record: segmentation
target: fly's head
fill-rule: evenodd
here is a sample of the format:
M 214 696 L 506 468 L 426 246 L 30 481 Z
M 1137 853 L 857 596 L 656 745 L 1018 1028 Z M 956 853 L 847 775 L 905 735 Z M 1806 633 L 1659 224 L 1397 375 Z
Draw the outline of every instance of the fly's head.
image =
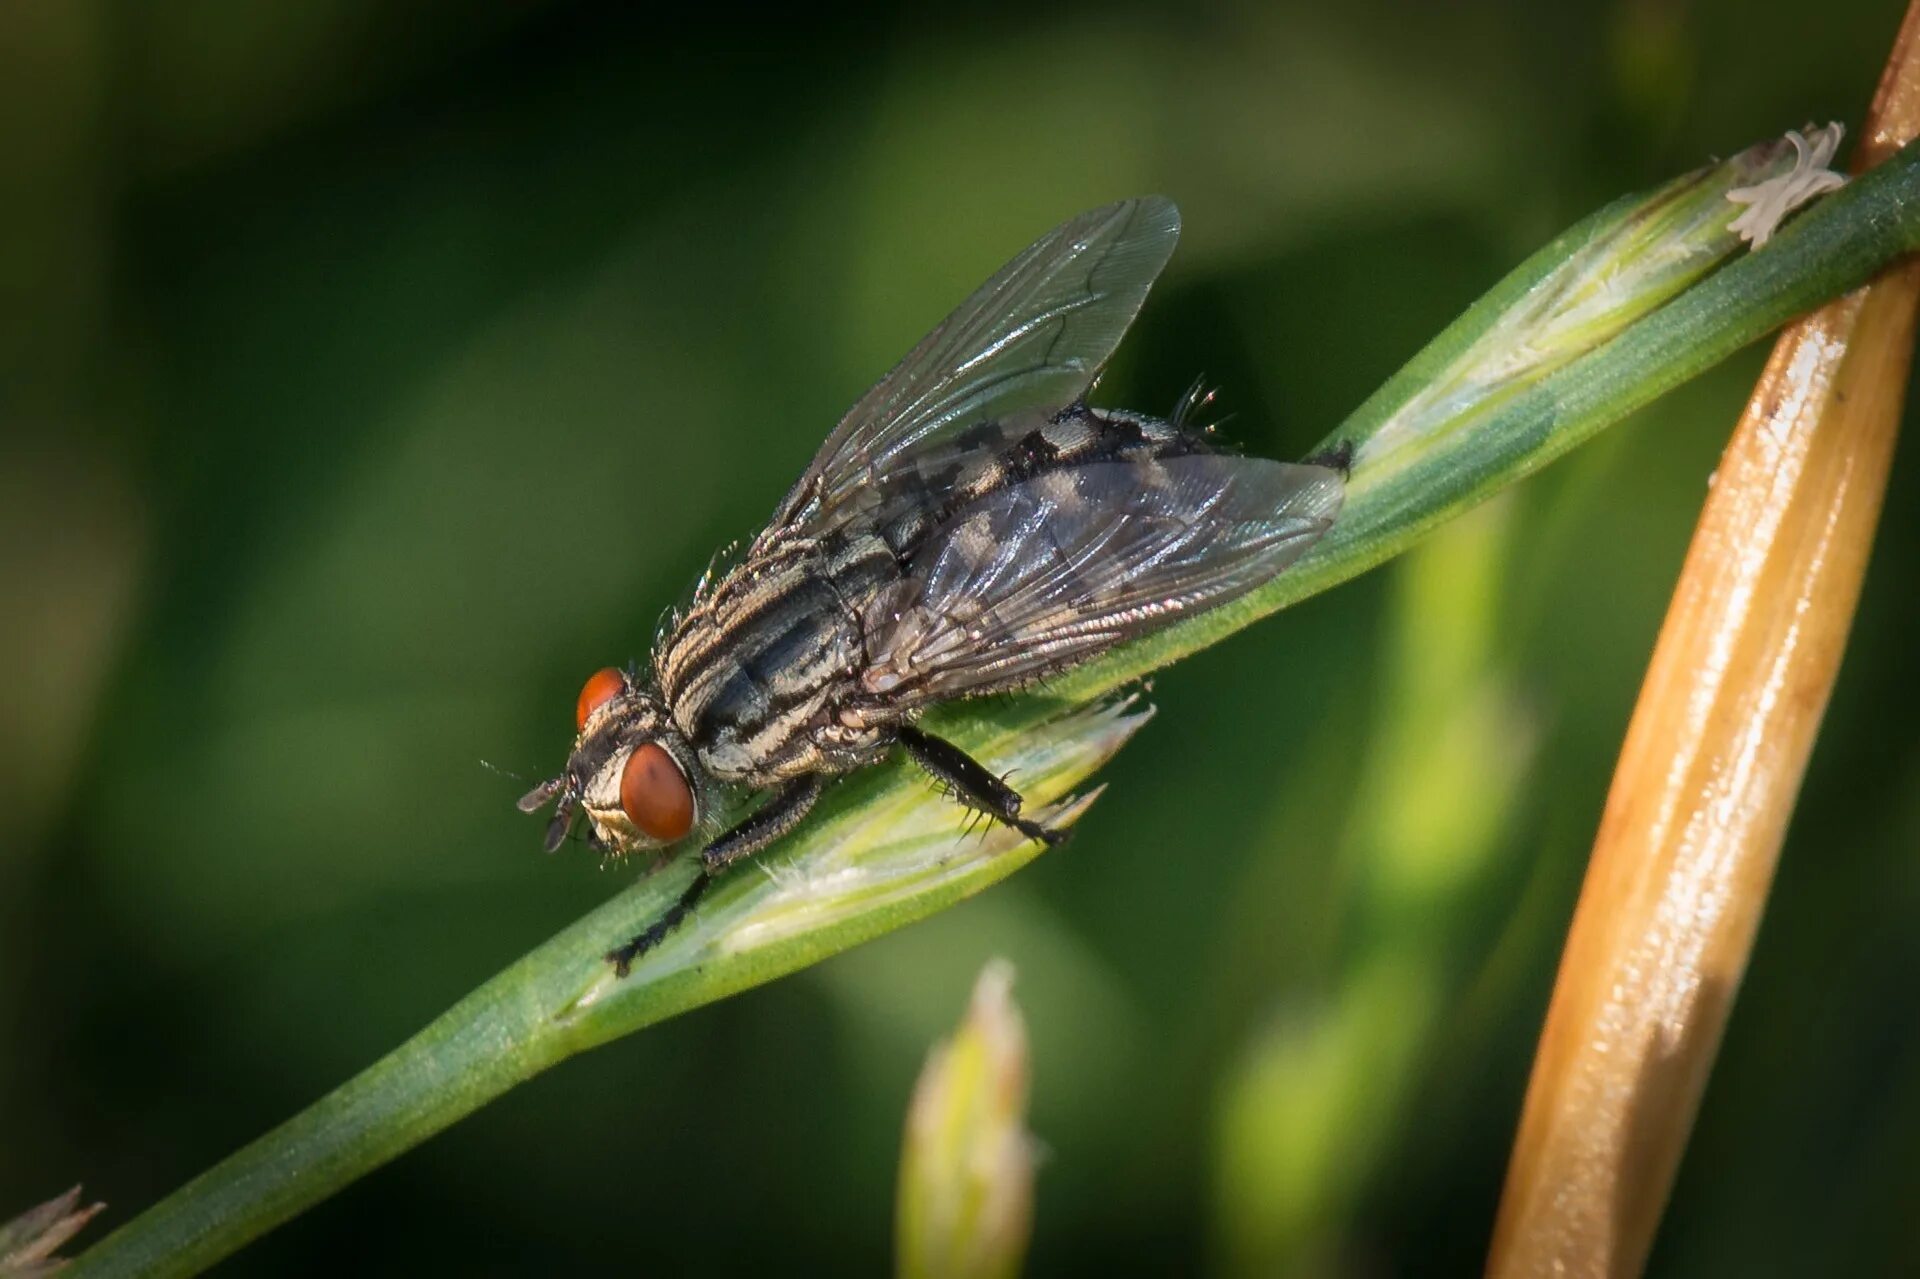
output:
M 652 691 L 622 670 L 607 667 L 587 679 L 576 706 L 577 736 L 565 772 L 528 792 L 517 804 L 523 812 L 533 813 L 553 801 L 557 807 L 546 831 L 545 848 L 552 853 L 564 842 L 582 810 L 590 823 L 590 843 L 607 851 L 622 854 L 663 847 L 684 838 L 704 817 L 699 771 L 692 751 Z

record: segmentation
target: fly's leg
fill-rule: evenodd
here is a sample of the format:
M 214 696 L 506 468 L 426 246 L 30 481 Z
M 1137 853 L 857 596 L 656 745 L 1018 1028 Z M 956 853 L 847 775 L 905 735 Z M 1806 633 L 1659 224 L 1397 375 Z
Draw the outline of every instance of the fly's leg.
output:
M 1066 832 L 1052 829 L 1020 817 L 1023 798 L 1002 780 L 954 744 L 909 726 L 903 726 L 897 730 L 899 741 L 918 764 L 953 793 L 984 813 L 1030 837 L 1054 846 L 1066 839 Z
M 617 977 L 626 977 L 634 959 L 652 949 L 682 922 L 711 886 L 714 878 L 713 873 L 703 867 L 673 904 L 652 924 L 639 934 L 606 954 L 605 959 L 613 965 Z
M 810 774 L 789 782 L 770 799 L 738 824 L 709 843 L 701 854 L 705 873 L 712 876 L 741 859 L 757 853 L 793 829 L 810 811 L 825 789 L 825 777 L 820 774 Z
M 1320 451 L 1302 460 L 1302 465 L 1315 465 L 1328 467 L 1340 471 L 1344 477 L 1350 474 L 1354 453 L 1352 441 L 1342 440 L 1330 447 Z
M 814 805 L 824 788 L 824 780 L 816 774 L 792 781 L 734 827 L 714 839 L 701 852 L 702 868 L 677 900 L 648 928 L 605 956 L 619 977 L 626 976 L 634 960 L 653 948 L 681 924 L 727 866 L 764 848 L 792 829 Z

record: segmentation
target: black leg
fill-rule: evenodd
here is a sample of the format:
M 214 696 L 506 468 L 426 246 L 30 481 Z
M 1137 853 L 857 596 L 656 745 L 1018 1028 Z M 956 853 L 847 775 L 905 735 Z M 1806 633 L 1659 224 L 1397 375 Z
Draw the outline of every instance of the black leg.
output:
M 653 948 L 681 923 L 713 883 L 714 875 L 703 867 L 678 899 L 652 924 L 635 937 L 606 954 L 605 959 L 612 964 L 618 977 L 626 976 L 634 959 Z
M 825 785 L 817 774 L 790 782 L 736 826 L 716 838 L 701 851 L 702 868 L 674 904 L 644 931 L 605 956 L 620 977 L 626 976 L 633 961 L 656 946 L 681 923 L 727 866 L 766 847 L 796 826 L 817 801 Z
M 701 854 L 707 874 L 716 873 L 736 861 L 760 851 L 793 829 L 810 811 L 826 787 L 822 775 L 812 774 L 791 781 L 740 823 L 708 844 Z
M 1351 441 L 1343 440 L 1302 460 L 1302 464 L 1323 466 L 1338 470 L 1345 476 L 1350 474 L 1354 451 Z
M 987 815 L 1012 827 L 1028 837 L 1053 845 L 1063 841 L 1067 834 L 1019 817 L 1023 798 L 1002 780 L 955 745 L 909 726 L 904 726 L 898 730 L 899 741 L 919 765 L 961 799 Z

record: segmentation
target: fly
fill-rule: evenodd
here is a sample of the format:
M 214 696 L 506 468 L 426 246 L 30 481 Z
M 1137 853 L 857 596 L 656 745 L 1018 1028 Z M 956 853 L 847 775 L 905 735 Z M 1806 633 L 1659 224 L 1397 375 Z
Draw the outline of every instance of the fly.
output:
M 1065 223 L 1022 252 L 959 307 L 847 413 L 735 566 L 702 579 L 687 607 L 664 624 L 645 670 L 602 669 L 587 680 L 576 705 L 577 735 L 565 772 L 520 799 L 523 812 L 557 803 L 544 843 L 557 850 L 584 811 L 590 843 L 615 854 L 662 848 L 703 830 L 700 873 L 660 919 L 606 956 L 619 973 L 678 926 L 725 868 L 765 848 L 801 822 L 830 779 L 903 750 L 958 800 L 1033 839 L 1056 843 L 1062 834 L 1022 815 L 1022 796 L 958 747 L 915 726 L 922 711 L 944 701 L 1016 690 L 1071 668 L 1126 640 L 1239 596 L 1287 567 L 1333 524 L 1344 496 L 1345 455 L 1295 465 L 1233 455 L 1191 422 L 1193 395 L 1168 419 L 1089 407 L 1085 398 L 1173 251 L 1180 219 L 1172 202 L 1155 196 L 1111 204 Z M 767 795 L 745 819 L 723 830 L 717 816 L 738 787 Z

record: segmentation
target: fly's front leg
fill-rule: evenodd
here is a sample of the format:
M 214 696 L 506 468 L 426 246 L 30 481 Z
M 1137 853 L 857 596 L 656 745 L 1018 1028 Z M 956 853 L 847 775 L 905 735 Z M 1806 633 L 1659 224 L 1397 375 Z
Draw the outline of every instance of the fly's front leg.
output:
M 630 940 L 605 954 L 605 959 L 612 964 L 618 977 L 625 977 L 635 959 L 653 948 L 684 920 L 712 884 L 714 875 L 704 866 L 681 895 L 656 921 Z
M 810 774 L 789 782 L 743 821 L 708 844 L 701 854 L 705 874 L 715 874 L 737 861 L 760 851 L 793 829 L 813 807 L 825 789 L 825 778 L 820 774 Z
M 1066 838 L 1067 833 L 1021 818 L 1022 797 L 997 776 L 955 745 L 910 726 L 902 726 L 897 731 L 901 744 L 918 764 L 953 793 L 981 811 L 1027 836 L 1055 846 Z
M 633 961 L 656 946 L 685 919 L 726 867 L 767 847 L 796 826 L 814 805 L 824 789 L 824 780 L 817 774 L 790 781 L 744 820 L 709 843 L 701 852 L 702 868 L 680 897 L 653 924 L 631 940 L 605 955 L 620 977 L 626 976 Z

